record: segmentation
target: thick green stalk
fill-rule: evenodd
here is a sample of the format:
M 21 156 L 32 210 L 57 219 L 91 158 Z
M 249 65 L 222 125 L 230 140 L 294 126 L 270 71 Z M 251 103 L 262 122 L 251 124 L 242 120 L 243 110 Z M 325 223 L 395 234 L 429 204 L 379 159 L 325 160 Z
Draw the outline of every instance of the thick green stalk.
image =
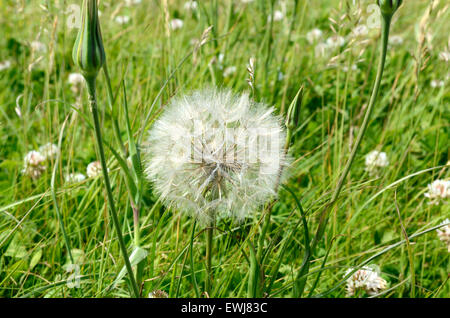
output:
M 361 142 L 366 130 L 375 104 L 378 94 L 384 69 L 386 58 L 389 34 L 391 21 L 391 17 L 384 16 L 382 20 L 382 36 L 381 55 L 374 87 L 372 93 L 367 111 L 366 111 L 364 119 L 356 141 L 349 158 L 341 175 L 337 185 L 329 203 L 322 212 L 320 216 L 319 226 L 312 244 L 311 250 L 313 251 L 322 237 L 327 223 L 327 217 L 329 213 L 334 206 L 337 200 L 346 178 L 349 172 Z
M 96 89 L 96 82 L 95 77 L 91 78 L 86 78 L 89 95 L 89 99 L 90 109 L 93 117 L 96 139 L 97 146 L 100 158 L 106 191 L 110 208 L 110 212 L 117 234 L 121 251 L 124 259 L 126 268 L 129 276 L 135 297 L 140 298 L 140 293 L 133 272 L 126 248 L 116 210 L 113 196 L 111 188 L 107 166 L 103 147 L 101 131 L 97 106 Z

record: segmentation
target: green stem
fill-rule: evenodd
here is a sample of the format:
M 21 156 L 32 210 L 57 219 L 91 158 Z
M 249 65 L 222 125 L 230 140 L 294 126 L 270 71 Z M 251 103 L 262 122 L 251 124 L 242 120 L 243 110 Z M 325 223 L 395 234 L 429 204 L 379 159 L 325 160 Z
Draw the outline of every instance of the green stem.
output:
M 375 104 L 378 94 L 384 69 L 386 58 L 389 34 L 390 29 L 391 17 L 383 17 L 382 22 L 382 38 L 381 55 L 374 87 L 372 93 L 367 111 L 366 111 L 364 119 L 356 141 L 349 158 L 335 190 L 328 205 L 325 207 L 320 216 L 319 226 L 312 244 L 311 250 L 313 251 L 322 237 L 327 223 L 327 217 L 330 211 L 334 206 L 336 202 L 354 160 L 359 147 L 366 130 Z
M 122 140 L 119 125 L 117 119 L 117 117 L 114 111 L 114 105 L 115 101 L 111 83 L 111 81 L 107 65 L 106 61 L 102 68 L 105 76 L 108 100 L 113 127 L 115 137 L 123 155 L 126 156 L 126 149 Z
M 205 281 L 205 290 L 209 297 L 211 296 L 212 269 L 211 264 L 212 254 L 213 236 L 214 224 L 212 221 L 210 225 L 206 229 L 206 263 L 207 277 Z
M 52 174 L 51 181 L 51 190 L 52 198 L 57 216 L 63 236 L 70 260 L 72 264 L 75 264 L 71 249 L 70 242 L 65 228 L 62 214 L 59 208 L 58 203 L 56 196 L 56 188 L 55 183 L 57 168 L 58 168 L 61 154 L 61 151 L 59 151 L 56 158 Z M 63 124 L 59 138 L 58 145 L 58 149 L 62 149 L 61 148 L 63 133 L 67 122 L 67 118 Z
M 112 122 L 113 124 L 114 134 L 123 156 L 126 157 L 127 155 L 126 149 L 121 136 L 119 125 L 117 119 L 117 115 L 114 109 L 115 100 L 108 68 L 106 61 L 102 68 L 106 80 L 106 84 L 108 100 Z M 134 232 L 134 244 L 136 247 L 140 246 L 139 211 L 138 205 L 134 199 L 134 191 L 131 190 L 130 186 L 127 182 L 126 184 L 129 195 L 130 203 L 133 212 Z M 127 129 L 129 125 L 128 118 L 127 118 Z M 125 104 L 126 102 L 126 96 L 124 96 Z M 124 93 L 125 95 L 125 88 Z
M 94 78 L 87 79 L 87 85 L 89 93 L 89 100 L 90 108 L 93 118 L 96 137 L 96 141 L 100 158 L 106 191 L 110 208 L 110 212 L 117 234 L 121 251 L 124 259 L 126 268 L 130 279 L 134 294 L 137 299 L 141 296 L 133 273 L 132 268 L 126 248 L 123 237 L 116 210 L 112 192 L 109 177 L 104 151 L 97 105 L 96 90 L 96 79 Z
M 250 240 L 248 242 L 250 250 L 250 267 L 248 285 L 248 290 L 247 292 L 248 298 L 253 298 L 257 297 L 257 291 L 259 283 L 259 278 L 261 273 L 257 254 L 253 245 Z

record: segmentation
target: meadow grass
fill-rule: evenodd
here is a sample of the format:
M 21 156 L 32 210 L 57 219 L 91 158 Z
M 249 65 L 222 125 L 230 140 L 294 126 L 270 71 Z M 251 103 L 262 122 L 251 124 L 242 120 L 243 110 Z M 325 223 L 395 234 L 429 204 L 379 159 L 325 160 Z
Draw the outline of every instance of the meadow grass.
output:
M 369 34 L 350 40 L 355 26 L 366 23 L 372 17 L 366 6 L 372 1 L 314 1 L 273 1 L 257 0 L 243 5 L 239 0 L 199 1 L 198 10 L 190 11 L 183 8 L 184 1 L 143 1 L 139 5 L 125 6 L 123 1 L 104 1 L 100 3 L 102 31 L 115 100 L 114 109 L 123 140 L 128 140 L 121 82 L 125 82 L 131 131 L 140 146 L 145 140 L 145 134 L 173 96 L 211 85 L 230 88 L 235 92 L 252 91 L 252 98 L 275 106 L 278 113 L 284 114 L 302 84 L 305 88 L 299 125 L 289 152 L 294 159 L 288 179 L 273 207 L 271 221 L 263 247 L 266 277 L 260 296 L 290 298 L 305 252 L 305 233 L 296 199 L 304 209 L 311 236 L 315 233 L 320 212 L 331 198 L 361 124 L 369 100 L 379 58 L 380 30 L 369 28 Z M 115 282 L 124 265 L 117 237 L 112 225 L 101 177 L 90 178 L 78 183 L 65 183 L 65 176 L 73 172 L 85 173 L 88 163 L 97 160 L 93 124 L 90 118 L 86 89 L 76 95 L 68 82 L 69 73 L 78 72 L 70 57 L 77 30 L 67 27 L 71 4 L 82 5 L 76 1 L 5 1 L 0 8 L 0 61 L 10 60 L 13 66 L 0 72 L 0 297 L 132 297 L 126 281 Z M 445 1 L 437 1 L 432 11 L 429 1 L 405 1 L 392 26 L 390 34 L 404 38 L 401 45 L 390 45 L 379 96 L 366 133 L 338 200 L 329 217 L 324 237 L 319 243 L 311 261 L 303 296 L 346 297 L 344 275 L 347 269 L 366 263 L 377 266 L 388 287 L 379 297 L 450 297 L 449 254 L 446 245 L 439 240 L 434 228 L 450 215 L 448 202 L 434 205 L 424 196 L 428 184 L 437 179 L 448 179 L 450 117 L 448 81 L 448 63 L 439 58 L 439 53 L 448 50 L 449 11 Z M 171 297 L 202 297 L 206 278 L 204 230 L 192 217 L 165 207 L 147 182 L 142 199 L 140 245 L 149 252 L 144 261 L 141 290 L 143 297 L 156 290 L 163 290 Z M 249 274 L 249 241 L 257 241 L 263 218 L 263 211 L 255 211 L 254 217 L 239 225 L 227 220 L 218 223 L 214 236 L 211 297 L 246 297 Z M 103 136 L 113 192 L 126 244 L 131 254 L 134 237 L 132 208 L 124 176 L 111 148 L 120 154 L 107 104 L 106 82 L 100 73 L 97 88 Z M 21 173 L 25 153 L 49 142 L 57 144 L 61 136 L 60 158 L 51 161 L 43 175 L 35 181 Z M 325 39 L 337 34 L 346 38 L 344 45 L 321 56 L 305 36 L 313 28 L 323 29 Z M 375 176 L 365 171 L 364 156 L 374 149 L 386 152 L 390 163 Z M 247 83 L 249 58 L 255 58 L 253 90 Z M 208 41 L 200 48 L 194 44 L 209 26 L 213 26 Z M 71 262 L 57 214 L 60 210 L 71 251 Z M 276 9 L 285 13 L 282 21 L 268 20 Z M 185 22 L 179 30 L 167 25 L 176 17 Z M 32 49 L 32 41 L 45 43 L 46 52 Z M 78 287 L 68 288 L 75 275 L 82 276 Z M 129 23 L 117 24 L 116 16 L 130 16 Z M 432 80 L 444 81 L 443 87 L 431 87 Z M 237 67 L 233 74 L 223 74 L 231 65 Z M 56 164 L 53 194 L 51 185 L 52 171 Z

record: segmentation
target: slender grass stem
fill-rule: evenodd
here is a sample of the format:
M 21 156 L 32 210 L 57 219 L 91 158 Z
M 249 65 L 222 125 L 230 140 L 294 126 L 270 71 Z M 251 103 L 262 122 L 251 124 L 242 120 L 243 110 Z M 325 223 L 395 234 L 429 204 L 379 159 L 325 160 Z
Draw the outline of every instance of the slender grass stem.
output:
M 117 117 L 114 111 L 114 106 L 115 100 L 113 92 L 112 87 L 111 81 L 108 68 L 106 61 L 102 69 L 104 73 L 106 81 L 106 88 L 108 100 L 113 127 L 114 134 L 123 156 L 127 155 L 126 154 L 126 149 L 122 140 L 119 126 L 118 122 Z
M 102 168 L 102 172 L 104 177 L 104 181 L 110 208 L 110 212 L 117 234 L 121 251 L 122 252 L 125 264 L 133 290 L 135 297 L 140 298 L 140 293 L 133 272 L 129 258 L 124 241 L 116 210 L 113 196 L 110 183 L 102 141 L 102 137 L 99 118 L 97 105 L 96 90 L 96 82 L 95 78 L 87 79 L 87 85 L 89 93 L 89 99 L 90 109 L 93 117 L 96 140 L 99 155 Z
M 56 196 L 56 191 L 57 189 L 55 185 L 56 175 L 57 169 L 59 165 L 58 164 L 60 160 L 61 152 L 59 151 L 56 158 L 55 163 L 52 174 L 51 181 L 51 190 L 52 198 L 57 216 L 60 226 L 64 239 L 66 247 L 71 263 L 74 264 L 74 259 L 72 254 L 70 242 L 66 232 L 62 214 L 59 209 L 58 202 Z M 58 144 L 58 148 L 61 149 L 62 139 L 64 130 L 67 122 L 67 117 L 62 126 L 59 138 Z

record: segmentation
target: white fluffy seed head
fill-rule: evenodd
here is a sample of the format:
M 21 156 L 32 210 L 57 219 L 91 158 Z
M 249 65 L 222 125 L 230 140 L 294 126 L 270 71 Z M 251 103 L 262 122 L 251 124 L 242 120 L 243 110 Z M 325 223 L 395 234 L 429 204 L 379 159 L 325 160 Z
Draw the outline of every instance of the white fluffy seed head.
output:
M 144 147 L 146 176 L 153 182 L 155 192 L 161 196 L 167 205 L 184 212 L 189 212 L 197 217 L 199 221 L 205 224 L 217 219 L 231 217 L 238 221 L 250 216 L 275 194 L 275 189 L 279 181 L 280 172 L 287 163 L 284 148 L 285 133 L 282 127 L 280 118 L 274 116 L 273 109 L 263 104 L 253 102 L 247 94 L 237 95 L 228 90 L 219 90 L 211 88 L 172 100 L 161 117 L 156 122 L 148 134 L 148 138 Z

